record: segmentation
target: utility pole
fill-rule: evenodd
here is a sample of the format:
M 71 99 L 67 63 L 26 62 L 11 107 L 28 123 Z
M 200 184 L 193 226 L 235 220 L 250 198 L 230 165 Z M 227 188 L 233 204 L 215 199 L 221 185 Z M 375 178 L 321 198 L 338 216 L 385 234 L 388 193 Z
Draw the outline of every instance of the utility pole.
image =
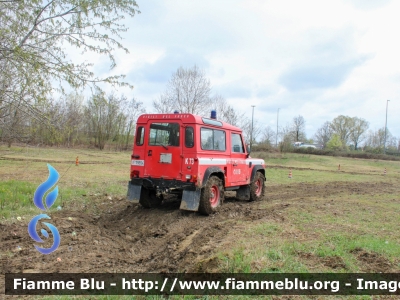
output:
M 254 111 L 254 107 L 256 106 L 252 105 L 252 121 L 251 128 L 250 143 L 250 152 L 252 149 L 252 145 L 253 131 L 253 127 Z
M 385 155 L 386 151 L 386 144 L 387 128 L 387 120 L 388 106 L 388 102 L 391 100 L 387 100 L 386 113 L 385 128 L 384 144 L 383 154 L 384 153 Z
M 279 113 L 280 108 L 278 108 L 277 115 L 277 123 L 276 138 L 276 149 L 277 147 L 278 133 L 278 127 Z

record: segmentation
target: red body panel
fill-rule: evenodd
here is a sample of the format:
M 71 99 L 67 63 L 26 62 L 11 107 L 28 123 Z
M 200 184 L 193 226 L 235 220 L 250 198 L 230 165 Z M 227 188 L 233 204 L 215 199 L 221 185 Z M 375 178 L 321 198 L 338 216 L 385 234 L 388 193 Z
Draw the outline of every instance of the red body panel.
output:
M 265 167 L 264 160 L 250 158 L 246 150 L 241 129 L 226 123 L 190 114 L 146 114 L 139 116 L 131 163 L 131 177 L 148 178 L 163 178 L 163 179 L 195 182 L 197 187 L 201 187 L 208 168 L 213 167 L 219 168 L 223 173 L 225 187 L 245 185 L 250 183 L 252 171 L 255 165 Z M 161 131 L 150 127 L 161 125 L 165 127 L 169 124 L 179 124 L 179 129 L 175 134 L 174 146 L 167 142 L 171 140 L 171 134 L 162 137 L 165 142 L 157 144 L 160 140 L 157 136 Z M 201 131 L 205 133 L 211 133 L 213 146 L 222 147 L 215 140 L 217 134 L 225 136 L 225 149 L 211 150 L 204 149 L 207 144 L 205 138 L 201 139 Z M 192 127 L 194 134 L 194 144 L 191 148 L 187 146 L 186 128 Z M 138 143 L 136 137 L 140 135 L 139 131 L 144 129 L 143 140 Z

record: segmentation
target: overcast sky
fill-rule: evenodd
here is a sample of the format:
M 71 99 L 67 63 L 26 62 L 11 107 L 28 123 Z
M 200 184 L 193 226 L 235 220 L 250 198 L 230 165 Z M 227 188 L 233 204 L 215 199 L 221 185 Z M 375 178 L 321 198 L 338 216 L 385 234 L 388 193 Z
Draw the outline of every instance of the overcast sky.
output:
M 134 91 L 124 91 L 125 95 L 134 97 L 145 104 L 148 111 L 152 111 L 152 102 L 165 89 L 167 81 L 180 66 L 188 68 L 196 64 L 205 71 L 212 84 L 213 92 L 222 95 L 232 106 L 251 117 L 251 105 L 255 105 L 254 118 L 264 127 L 270 125 L 275 131 L 277 123 L 277 111 L 279 107 L 279 125 L 284 126 L 296 116 L 301 115 L 305 118 L 307 137 L 312 137 L 318 128 L 326 121 L 330 121 L 338 115 L 356 116 L 370 121 L 370 129 L 376 130 L 385 126 L 386 99 L 390 99 L 388 114 L 388 127 L 393 135 L 400 137 L 400 16 L 400 1 L 374 0 L 291 1 L 241 0 L 193 0 L 189 1 L 177 0 L 136 0 L 142 13 L 127 21 L 130 29 L 124 36 L 123 44 L 128 47 L 130 54 L 117 53 L 117 68 L 112 72 L 126 74 L 126 79 L 135 86 Z M 99 61 L 95 69 L 101 72 L 107 72 L 107 66 Z

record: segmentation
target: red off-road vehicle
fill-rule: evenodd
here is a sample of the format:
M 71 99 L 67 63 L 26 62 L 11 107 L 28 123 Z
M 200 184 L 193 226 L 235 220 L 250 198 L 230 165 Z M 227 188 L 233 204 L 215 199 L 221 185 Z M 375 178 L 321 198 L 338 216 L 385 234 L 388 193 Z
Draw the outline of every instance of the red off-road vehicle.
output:
M 172 114 L 145 114 L 138 117 L 136 132 L 131 161 L 130 181 L 128 185 L 128 199 L 139 202 L 143 207 L 150 208 L 161 204 L 164 195 L 169 193 L 178 195 L 181 199 L 180 209 L 195 211 L 208 215 L 215 212 L 219 206 L 224 202 L 224 191 L 236 191 L 237 199 L 253 201 L 261 199 L 264 194 L 265 184 L 265 163 L 263 159 L 250 158 L 249 148 L 245 146 L 241 129 L 220 121 L 216 119 L 213 113 L 211 119 L 187 113 L 174 113 Z

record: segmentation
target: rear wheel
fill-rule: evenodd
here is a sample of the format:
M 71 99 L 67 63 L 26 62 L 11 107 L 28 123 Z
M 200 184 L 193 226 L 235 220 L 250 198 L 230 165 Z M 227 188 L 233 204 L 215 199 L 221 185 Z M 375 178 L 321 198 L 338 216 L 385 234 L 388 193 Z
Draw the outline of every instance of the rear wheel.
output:
M 264 195 L 265 189 L 264 181 L 265 183 L 265 176 L 260 172 L 256 172 L 256 174 L 253 180 L 250 185 L 250 201 L 257 201 L 261 199 Z
M 223 203 L 224 197 L 224 188 L 221 179 L 216 176 L 211 176 L 208 180 L 205 187 L 202 189 L 201 193 L 199 209 L 199 212 L 205 215 L 208 215 L 216 212 L 218 207 Z
M 139 203 L 145 208 L 152 208 L 161 205 L 162 199 L 161 197 L 157 197 L 156 194 L 157 193 L 153 190 L 150 190 L 142 187 L 140 196 Z

